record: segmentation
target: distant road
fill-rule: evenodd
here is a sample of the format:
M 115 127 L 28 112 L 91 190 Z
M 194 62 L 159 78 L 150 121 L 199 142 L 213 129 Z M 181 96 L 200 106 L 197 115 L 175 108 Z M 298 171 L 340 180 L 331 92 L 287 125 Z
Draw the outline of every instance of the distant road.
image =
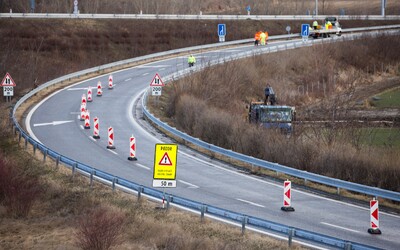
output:
M 309 15 L 190 15 L 156 14 L 89 14 L 83 13 L 78 15 L 66 13 L 0 13 L 0 18 L 20 18 L 41 19 L 45 18 L 66 19 L 144 19 L 155 20 L 159 19 L 174 20 L 250 20 L 303 20 L 310 21 L 315 19 L 318 20 L 322 20 L 328 16 L 322 15 L 315 16 Z M 358 15 L 356 16 L 345 15 L 341 16 L 338 16 L 339 20 L 400 20 L 400 15 L 388 15 L 384 16 L 380 15 Z

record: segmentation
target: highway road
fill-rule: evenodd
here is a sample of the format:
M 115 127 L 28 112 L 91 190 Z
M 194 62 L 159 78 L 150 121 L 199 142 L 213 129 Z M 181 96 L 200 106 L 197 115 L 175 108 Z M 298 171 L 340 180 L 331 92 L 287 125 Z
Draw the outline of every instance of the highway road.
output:
M 187 68 L 187 56 L 179 56 L 174 58 L 153 62 L 113 73 L 115 88 L 111 90 L 106 89 L 109 75 L 104 75 L 69 86 L 49 96 L 32 109 L 26 118 L 26 127 L 31 136 L 45 145 L 61 154 L 93 167 L 146 186 L 152 185 L 155 143 L 176 143 L 169 138 L 159 133 L 142 119 L 140 98 L 157 72 L 162 77 Z M 400 216 L 384 213 L 380 213 L 380 226 L 383 235 L 371 235 L 366 231 L 369 227 L 369 208 L 334 200 L 298 190 L 292 190 L 292 204 L 296 211 L 291 213 L 281 211 L 283 196 L 283 184 L 246 174 L 227 164 L 211 159 L 180 144 L 177 165 L 177 188 L 166 189 L 168 193 L 237 212 L 351 241 L 386 249 L 400 249 Z M 250 50 L 256 51 L 261 48 L 250 45 L 195 54 L 198 64 L 206 63 L 211 60 Z M 94 87 L 93 102 L 88 103 L 91 119 L 91 129 L 83 129 L 83 122 L 79 120 L 81 95 L 86 93 L 88 86 Z M 137 161 L 128 161 L 129 151 L 129 138 L 133 134 L 137 142 Z M 112 150 L 107 149 L 107 129 L 110 125 L 114 128 L 116 149 Z M 93 117 L 98 117 L 100 126 L 100 140 L 93 139 Z M 103 96 L 97 98 L 95 90 L 98 81 L 102 82 Z M 290 41 L 270 43 L 275 44 L 294 43 Z

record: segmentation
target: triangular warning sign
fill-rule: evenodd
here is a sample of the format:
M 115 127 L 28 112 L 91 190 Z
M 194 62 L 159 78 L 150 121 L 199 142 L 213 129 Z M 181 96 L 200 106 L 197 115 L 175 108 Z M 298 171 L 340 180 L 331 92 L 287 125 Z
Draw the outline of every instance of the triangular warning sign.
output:
M 16 85 L 14 81 L 11 77 L 11 75 L 7 72 L 1 83 L 1 86 L 5 87 L 9 86 L 13 86 L 15 87 Z
M 172 166 L 172 163 L 167 152 L 166 152 L 161 159 L 159 163 L 159 165 L 168 166 Z
M 161 77 L 157 74 L 159 73 L 156 73 L 151 83 L 150 82 L 150 86 L 163 86 L 161 87 L 165 86 L 161 79 Z

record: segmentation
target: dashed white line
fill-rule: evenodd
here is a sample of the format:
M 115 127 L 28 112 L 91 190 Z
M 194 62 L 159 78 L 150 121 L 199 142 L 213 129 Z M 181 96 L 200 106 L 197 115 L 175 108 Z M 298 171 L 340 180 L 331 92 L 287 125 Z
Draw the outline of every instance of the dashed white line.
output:
M 188 188 L 199 188 L 199 186 L 192 184 L 188 182 L 182 180 L 178 180 L 178 182 L 185 184 L 191 187 Z
M 80 125 L 80 127 L 83 131 L 84 130 L 84 126 L 82 125 Z
M 108 151 L 116 155 L 118 155 L 118 153 L 110 149 L 107 149 Z
M 150 168 L 139 163 L 136 163 L 137 166 L 145 169 L 150 170 Z
M 360 231 L 355 230 L 343 227 L 328 223 L 324 222 L 322 222 L 320 223 L 331 227 L 332 227 L 336 228 L 341 229 L 352 232 L 361 233 Z
M 145 76 L 149 74 L 150 73 L 146 73 L 142 74 L 142 76 Z
M 126 82 L 132 80 L 132 78 L 129 78 L 124 81 Z
M 96 138 L 95 140 L 92 136 L 88 136 L 89 138 L 90 139 L 95 142 L 96 142 Z
M 160 71 L 166 70 L 165 69 L 165 68 L 161 68 Z
M 249 205 L 253 205 L 259 207 L 265 208 L 265 206 L 258 204 L 253 202 L 238 198 L 236 198 L 236 200 L 246 203 L 251 204 Z

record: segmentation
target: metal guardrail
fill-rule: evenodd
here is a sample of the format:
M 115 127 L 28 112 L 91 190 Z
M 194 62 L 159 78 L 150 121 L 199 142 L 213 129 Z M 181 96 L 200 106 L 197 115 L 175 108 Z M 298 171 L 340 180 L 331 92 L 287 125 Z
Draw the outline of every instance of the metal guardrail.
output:
M 169 14 L 100 14 L 82 13 L 78 14 L 62 13 L 0 13 L 0 18 L 22 18 L 41 19 L 45 18 L 62 19 L 140 19 L 155 20 L 159 19 L 166 20 L 307 20 L 311 21 L 316 20 L 322 20 L 331 15 L 254 15 L 191 15 Z M 341 20 L 400 20 L 400 15 L 388 15 L 384 16 L 380 15 L 332 15 L 336 16 Z
M 86 165 L 64 156 L 47 147 L 31 138 L 23 129 L 18 122 L 15 116 L 16 111 L 20 105 L 39 91 L 67 80 L 76 79 L 91 73 L 101 73 L 103 70 L 128 64 L 154 59 L 158 57 L 165 56 L 192 51 L 218 47 L 228 45 L 247 43 L 248 39 L 240 41 L 230 42 L 223 44 L 216 44 L 203 46 L 199 46 L 159 53 L 155 54 L 117 62 L 100 66 L 70 74 L 53 80 L 46 83 L 31 91 L 20 99 L 18 101 L 10 112 L 10 119 L 13 124 L 14 133 L 18 133 L 19 141 L 24 138 L 26 148 L 28 147 L 28 143 L 32 145 L 34 153 L 38 150 L 42 152 L 44 161 L 48 156 L 56 161 L 56 167 L 61 163 L 72 169 L 72 174 L 79 172 L 89 176 L 91 185 L 94 178 L 100 181 L 111 184 L 113 189 L 117 187 L 137 192 L 139 198 L 142 193 L 151 197 L 160 199 L 164 197 L 163 192 L 143 186 Z M 294 237 L 301 239 L 334 247 L 345 249 L 376 249 L 365 245 L 336 238 L 297 228 L 292 228 L 285 225 L 238 213 L 207 205 L 194 201 L 176 196 L 168 195 L 167 200 L 167 204 L 171 203 L 195 210 L 200 212 L 202 217 L 206 214 L 229 220 L 241 224 L 243 231 L 246 225 L 255 228 L 273 231 L 279 233 L 288 235 L 289 241 Z M 204 147 L 213 150 L 218 153 L 227 152 L 233 156 L 246 160 L 246 156 L 200 141 L 170 127 L 151 115 L 145 108 L 144 111 L 145 115 L 152 118 L 153 122 L 167 129 L 175 132 L 180 136 L 198 143 Z M 296 170 L 285 167 L 277 164 L 269 163 L 250 157 L 255 163 L 266 164 L 277 171 L 298 174 Z M 214 64 L 245 57 L 251 55 L 246 52 L 239 55 L 214 62 Z M 281 46 L 276 46 L 276 48 L 263 48 L 260 53 L 275 51 L 280 50 Z M 311 177 L 316 180 L 323 177 L 308 173 L 299 176 L 303 177 Z M 295 43 L 291 46 L 285 45 L 283 49 L 294 48 L 302 43 Z M 190 71 L 178 73 L 182 76 L 190 72 Z M 289 38 L 293 36 L 281 36 L 281 38 Z M 175 75 L 168 78 L 171 79 L 178 75 Z M 202 68 L 196 66 L 198 71 Z M 318 40 L 313 43 L 315 43 L 323 40 Z M 350 185 L 355 183 L 346 183 Z M 309 46 L 305 44 L 301 46 Z M 384 195 L 376 195 L 382 197 Z

